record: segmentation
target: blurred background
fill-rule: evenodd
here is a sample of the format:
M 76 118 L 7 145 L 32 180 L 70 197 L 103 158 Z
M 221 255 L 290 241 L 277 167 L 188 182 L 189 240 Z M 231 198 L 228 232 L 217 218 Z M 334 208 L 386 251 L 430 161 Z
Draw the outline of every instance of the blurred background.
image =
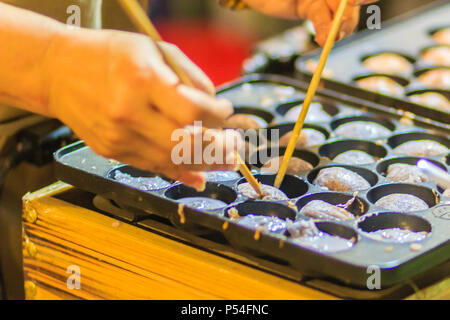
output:
M 285 30 L 302 24 L 302 21 L 286 20 L 268 17 L 252 10 L 235 11 L 219 6 L 219 0 L 148 0 L 146 4 L 150 16 L 165 40 L 176 44 L 195 62 L 206 72 L 217 86 L 238 77 L 241 72 L 244 59 L 248 57 L 257 42 L 275 35 Z M 409 0 L 405 1 L 391 0 L 382 0 L 377 3 L 381 8 L 381 13 L 383 21 L 434 1 L 432 0 Z M 105 28 L 112 28 L 117 27 L 133 30 L 132 26 L 125 16 L 121 15 L 119 10 L 115 10 L 117 5 L 116 1 L 106 0 L 104 4 L 103 24 Z M 364 28 L 367 14 L 364 7 L 361 12 L 361 21 L 359 29 Z

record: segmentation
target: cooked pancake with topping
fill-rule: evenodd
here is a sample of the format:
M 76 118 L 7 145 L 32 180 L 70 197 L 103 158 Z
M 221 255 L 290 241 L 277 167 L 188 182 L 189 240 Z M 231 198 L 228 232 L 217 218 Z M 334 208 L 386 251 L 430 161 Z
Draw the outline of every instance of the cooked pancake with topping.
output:
M 432 107 L 448 112 L 450 112 L 450 101 L 443 95 L 439 93 L 435 92 L 428 92 L 421 94 L 416 94 L 409 97 L 412 102 L 427 106 Z
M 308 171 L 314 168 L 309 162 L 304 160 L 297 157 L 291 157 L 289 161 L 286 173 L 291 174 L 295 174 L 302 171 Z M 265 163 L 261 169 L 262 172 L 277 173 L 282 162 L 283 156 L 272 158 L 267 162 Z
M 409 212 L 425 210 L 429 208 L 426 202 L 419 198 L 413 195 L 400 193 L 395 193 L 382 197 L 374 204 L 386 210 L 394 211 L 399 212 Z
M 374 122 L 360 121 L 353 121 L 340 125 L 334 132 L 339 136 L 348 138 L 363 139 L 375 139 L 388 136 L 391 134 L 391 131 L 385 127 L 379 124 Z
M 343 208 L 329 203 L 321 200 L 312 200 L 305 205 L 300 211 L 300 213 L 306 216 L 310 217 L 314 219 L 327 220 L 342 221 L 347 220 L 351 220 L 355 218 L 353 214 Z
M 323 108 L 321 103 L 317 102 L 313 102 L 310 106 L 306 117 L 305 122 L 323 122 L 330 121 L 331 117 Z M 302 109 L 303 105 L 298 105 L 300 106 L 295 106 L 288 110 L 284 116 L 286 120 L 296 122 Z
M 450 69 L 438 68 L 437 68 L 425 72 L 418 76 L 417 78 L 419 82 L 423 85 L 427 87 L 434 88 L 446 89 L 450 89 Z
M 389 165 L 387 169 L 387 173 L 386 177 L 391 180 L 398 182 L 419 183 L 428 181 L 427 177 L 417 166 L 401 163 L 396 163 Z
M 363 61 L 363 65 L 369 70 L 376 73 L 393 74 L 406 73 L 410 73 L 413 69 L 410 61 L 404 57 L 398 54 L 392 53 L 382 53 L 369 57 Z
M 358 164 L 362 164 L 375 163 L 375 160 L 373 156 L 363 151 L 357 150 L 350 150 L 345 152 L 341 153 L 334 158 L 333 161 L 338 163 L 352 165 Z
M 258 129 L 266 126 L 267 125 L 266 121 L 261 118 L 254 115 L 244 114 L 235 114 L 226 119 L 224 123 L 224 127 L 234 129 L 245 129 L 243 130 L 252 129 Z
M 356 81 L 356 85 L 360 88 L 384 94 L 396 96 L 402 96 L 405 91 L 402 85 L 397 82 L 389 77 L 381 76 L 373 76 L 371 77 L 367 77 Z
M 306 128 L 301 131 L 296 143 L 296 147 L 299 148 L 307 147 L 315 145 L 319 145 L 324 143 L 326 139 L 325 135 L 317 130 Z M 279 146 L 287 146 L 292 135 L 292 131 L 289 131 L 282 136 L 279 140 Z
M 261 188 L 264 195 L 263 199 L 260 196 L 253 188 L 249 183 L 242 183 L 238 185 L 238 192 L 239 192 L 246 196 L 250 198 L 270 201 L 279 200 L 288 200 L 288 198 L 285 193 L 278 189 L 274 187 L 269 185 L 261 184 Z
M 421 55 L 422 60 L 433 65 L 440 66 L 450 66 L 450 47 L 448 46 L 439 46 L 437 47 L 433 47 L 428 49 L 424 51 Z
M 350 170 L 344 168 L 338 167 L 331 167 L 320 170 L 319 173 L 314 181 L 314 184 L 332 191 L 349 192 L 368 189 L 370 186 L 369 182 L 362 177 L 356 173 Z
M 402 144 L 398 146 L 394 149 L 394 152 L 407 155 L 414 156 L 433 156 L 448 153 L 449 149 L 443 145 L 433 140 L 412 140 L 414 141 L 409 141 Z

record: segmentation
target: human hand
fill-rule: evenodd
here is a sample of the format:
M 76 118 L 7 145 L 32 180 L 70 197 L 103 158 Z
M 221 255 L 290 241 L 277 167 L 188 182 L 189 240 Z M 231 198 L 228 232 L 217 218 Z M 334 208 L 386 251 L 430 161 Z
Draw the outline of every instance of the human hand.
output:
M 244 0 L 249 6 L 263 13 L 274 16 L 291 19 L 308 19 L 313 22 L 316 33 L 315 41 L 323 47 L 330 30 L 333 19 L 341 0 Z M 341 26 L 336 39 L 337 41 L 351 34 L 357 26 L 359 19 L 359 15 L 360 5 L 376 2 L 378 0 L 349 0 L 348 5 L 344 14 Z
M 47 115 L 58 118 L 65 123 L 97 153 L 105 157 L 115 159 L 142 169 L 160 173 L 198 188 L 204 184 L 204 175 L 197 170 L 231 170 L 235 168 L 234 155 L 229 150 L 225 150 L 228 140 L 235 139 L 240 143 L 240 135 L 218 130 L 214 134 L 213 144 L 224 150 L 222 164 L 174 164 L 171 157 L 171 152 L 177 141 L 171 141 L 172 133 L 176 130 L 184 130 L 193 140 L 195 135 L 203 136 L 202 132 L 195 132 L 184 127 L 194 124 L 194 120 L 202 120 L 202 126 L 214 128 L 221 127 L 223 122 L 232 112 L 232 105 L 228 100 L 214 98 L 214 86 L 206 75 L 196 66 L 176 47 L 167 43 L 161 43 L 161 49 L 176 61 L 193 83 L 195 87 L 189 87 L 180 83 L 178 78 L 165 62 L 156 44 L 149 38 L 141 35 L 117 31 L 97 31 L 80 29 L 71 30 L 55 39 L 48 51 L 44 69 L 46 73 Z

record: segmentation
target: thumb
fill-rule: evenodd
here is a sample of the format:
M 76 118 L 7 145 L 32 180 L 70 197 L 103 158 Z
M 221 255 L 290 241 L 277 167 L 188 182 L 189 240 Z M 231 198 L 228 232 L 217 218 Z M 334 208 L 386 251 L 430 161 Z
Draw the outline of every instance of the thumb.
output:
M 180 68 L 192 82 L 194 86 L 198 89 L 203 91 L 208 94 L 214 96 L 215 94 L 215 88 L 212 82 L 206 74 L 184 54 L 176 45 L 166 42 L 158 42 L 159 46 L 164 53 L 166 55 L 171 57 L 174 62 L 175 60 Z

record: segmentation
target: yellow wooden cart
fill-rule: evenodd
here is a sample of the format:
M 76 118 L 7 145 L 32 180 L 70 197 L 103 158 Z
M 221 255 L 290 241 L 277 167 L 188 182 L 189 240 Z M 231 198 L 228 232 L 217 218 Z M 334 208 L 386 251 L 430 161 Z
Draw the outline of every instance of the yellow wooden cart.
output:
M 64 183 L 60 182 L 24 196 L 23 219 L 23 242 L 26 299 L 338 299 L 335 295 L 326 292 L 340 292 L 345 297 L 346 291 L 333 283 L 315 279 L 307 281 L 287 279 L 263 270 L 253 261 L 236 260 L 231 253 L 214 252 L 196 247 L 183 240 L 167 236 L 163 227 L 150 231 L 127 223 L 127 217 L 115 218 L 92 205 L 92 195 Z M 439 280 L 439 274 L 445 274 L 438 270 L 437 279 L 428 279 L 432 284 L 419 290 L 419 284 L 409 283 L 416 292 L 404 298 L 413 299 L 450 299 L 450 278 Z M 358 298 L 375 298 L 377 293 L 367 290 L 355 290 L 351 293 Z

